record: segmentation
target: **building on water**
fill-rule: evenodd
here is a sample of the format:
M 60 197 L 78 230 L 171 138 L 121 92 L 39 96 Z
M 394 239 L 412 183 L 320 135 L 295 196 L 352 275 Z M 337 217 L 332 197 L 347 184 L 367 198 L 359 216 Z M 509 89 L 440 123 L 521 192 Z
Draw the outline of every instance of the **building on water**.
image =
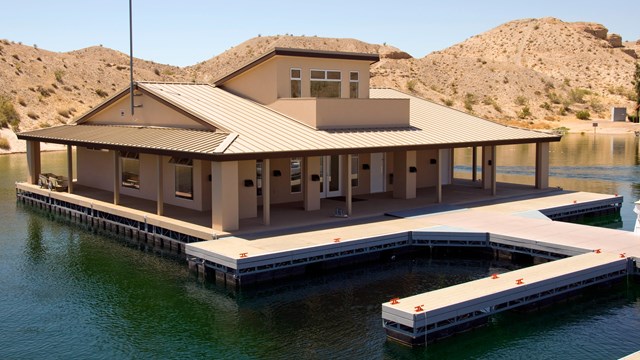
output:
M 435 202 L 443 202 L 442 187 L 453 183 L 454 149 L 473 147 L 473 181 L 478 180 L 477 190 L 496 194 L 496 146 L 527 143 L 536 145 L 535 188 L 548 188 L 549 142 L 560 141 L 560 136 L 504 126 L 396 90 L 370 88 L 369 67 L 380 59 L 377 54 L 275 48 L 210 84 L 136 82 L 133 91 L 123 89 L 70 124 L 20 133 L 18 137 L 26 141 L 29 166 L 28 184 L 37 185 L 40 178 L 46 183 L 48 174 L 41 174 L 40 142 L 67 144 L 69 164 L 67 192 L 90 199 L 96 193 L 108 193 L 114 207 L 128 207 L 123 197 L 155 202 L 155 215 L 165 215 L 165 204 L 207 218 L 206 224 L 214 232 L 224 234 L 242 230 L 245 223 L 261 223 L 267 230 L 278 204 L 293 203 L 302 214 L 320 210 L 323 198 L 341 198 L 344 204 L 333 215 L 352 216 L 354 196 L 377 194 L 383 199 L 412 199 L 419 195 L 416 189 L 429 188 Z M 71 163 L 73 146 L 77 155 L 76 174 Z M 475 164 L 476 152 L 481 153 L 481 164 Z M 129 112 L 132 93 L 135 111 Z M 476 178 L 476 165 L 481 171 L 481 180 Z

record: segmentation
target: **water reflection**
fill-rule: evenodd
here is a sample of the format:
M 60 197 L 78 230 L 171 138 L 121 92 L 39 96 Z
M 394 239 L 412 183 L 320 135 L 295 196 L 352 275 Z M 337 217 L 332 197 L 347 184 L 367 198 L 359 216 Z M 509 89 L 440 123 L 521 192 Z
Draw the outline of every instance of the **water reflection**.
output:
M 35 263 L 42 261 L 46 254 L 46 247 L 44 243 L 43 234 L 42 218 L 38 216 L 28 216 L 27 232 L 26 245 L 25 252 L 29 259 Z

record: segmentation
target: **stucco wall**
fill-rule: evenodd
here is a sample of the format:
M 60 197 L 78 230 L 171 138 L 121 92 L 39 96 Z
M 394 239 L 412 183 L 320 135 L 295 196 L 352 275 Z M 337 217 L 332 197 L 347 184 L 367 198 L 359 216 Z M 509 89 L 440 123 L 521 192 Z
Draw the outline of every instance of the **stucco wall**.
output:
M 113 191 L 114 166 L 113 159 L 113 153 L 110 151 L 92 150 L 77 146 L 77 168 L 76 172 L 77 184 L 104 190 Z

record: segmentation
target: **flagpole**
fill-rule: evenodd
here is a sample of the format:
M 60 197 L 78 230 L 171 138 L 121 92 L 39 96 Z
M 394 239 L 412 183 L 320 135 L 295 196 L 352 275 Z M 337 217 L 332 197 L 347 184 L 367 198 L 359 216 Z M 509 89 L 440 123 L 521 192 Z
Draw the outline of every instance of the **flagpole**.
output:
M 129 20 L 130 54 L 130 95 L 131 115 L 133 118 L 134 114 L 134 86 L 133 63 L 133 43 L 132 20 L 132 0 L 129 0 Z

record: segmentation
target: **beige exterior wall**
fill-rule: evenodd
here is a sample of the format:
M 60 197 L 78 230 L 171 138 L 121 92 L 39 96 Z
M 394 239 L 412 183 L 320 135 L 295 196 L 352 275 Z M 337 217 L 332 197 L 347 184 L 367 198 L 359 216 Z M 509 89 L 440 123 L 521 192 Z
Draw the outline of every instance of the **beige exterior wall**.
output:
M 410 111 L 409 99 L 348 99 L 326 98 L 282 98 L 269 105 L 270 108 L 285 114 L 310 126 L 318 129 L 329 128 L 378 127 L 409 127 Z
M 358 154 L 359 161 L 358 168 L 358 186 L 352 188 L 353 190 L 353 195 L 369 194 L 370 192 L 371 174 L 370 176 L 371 170 L 363 170 L 363 164 L 367 164 L 370 165 L 370 154 Z
M 341 96 L 349 99 L 349 82 L 350 72 L 357 71 L 359 75 L 359 98 L 369 98 L 369 91 L 370 81 L 368 61 L 354 60 L 328 59 L 285 56 L 277 56 L 229 80 L 222 85 L 224 89 L 266 105 L 273 103 L 279 98 L 291 98 L 290 77 L 290 69 L 295 68 L 301 69 L 302 97 L 310 97 L 310 69 L 327 70 L 341 70 Z
M 238 173 L 239 186 L 238 190 L 239 212 L 240 219 L 251 218 L 257 217 L 257 205 L 256 182 L 256 160 L 250 160 L 246 161 L 238 161 Z M 245 185 L 245 180 L 251 180 L 254 186 L 246 187 Z
M 199 160 L 194 160 L 193 171 L 193 187 L 194 195 L 192 200 L 175 197 L 175 165 L 169 163 L 170 157 L 163 157 L 164 193 L 164 203 L 196 210 L 209 210 L 211 206 L 211 192 L 208 177 L 211 169 L 203 169 L 203 162 Z M 90 150 L 82 147 L 77 147 L 77 184 L 83 185 L 108 191 L 113 191 L 114 170 L 113 165 L 113 156 L 111 151 Z M 140 189 L 134 189 L 120 186 L 120 194 L 149 200 L 156 201 L 157 180 L 156 155 L 146 154 L 140 154 L 139 158 L 140 164 Z
M 416 179 L 418 188 L 436 186 L 437 182 L 437 167 L 439 166 L 438 155 L 438 150 L 436 149 L 434 150 L 425 150 L 417 151 L 417 166 L 418 170 Z M 432 159 L 436 159 L 436 164 L 431 164 Z
M 133 119 L 131 118 L 130 109 L 130 96 L 128 95 L 91 117 L 85 124 L 106 125 L 121 125 L 156 126 L 195 129 L 212 129 L 212 127 L 207 127 L 159 102 L 147 95 L 135 96 L 134 99 L 136 105 L 142 105 L 142 107 L 136 107 Z
M 304 195 L 304 183 L 302 187 L 302 192 L 298 193 L 291 193 L 290 178 L 290 158 L 271 159 L 271 174 L 269 174 L 271 182 L 271 204 L 285 203 L 290 202 L 303 201 Z M 281 176 L 277 177 L 273 177 L 273 172 L 277 170 L 281 171 Z
M 388 152 L 385 154 L 386 164 L 386 170 L 385 183 L 386 191 L 393 191 L 394 189 L 395 178 L 393 182 L 392 183 L 391 178 L 393 177 L 394 171 L 394 163 L 395 165 L 394 157 L 394 153 L 392 152 Z
M 261 64 L 235 77 L 224 83 L 221 87 L 230 92 L 245 97 L 262 104 L 269 104 L 277 99 L 277 71 L 276 58 L 272 58 Z

